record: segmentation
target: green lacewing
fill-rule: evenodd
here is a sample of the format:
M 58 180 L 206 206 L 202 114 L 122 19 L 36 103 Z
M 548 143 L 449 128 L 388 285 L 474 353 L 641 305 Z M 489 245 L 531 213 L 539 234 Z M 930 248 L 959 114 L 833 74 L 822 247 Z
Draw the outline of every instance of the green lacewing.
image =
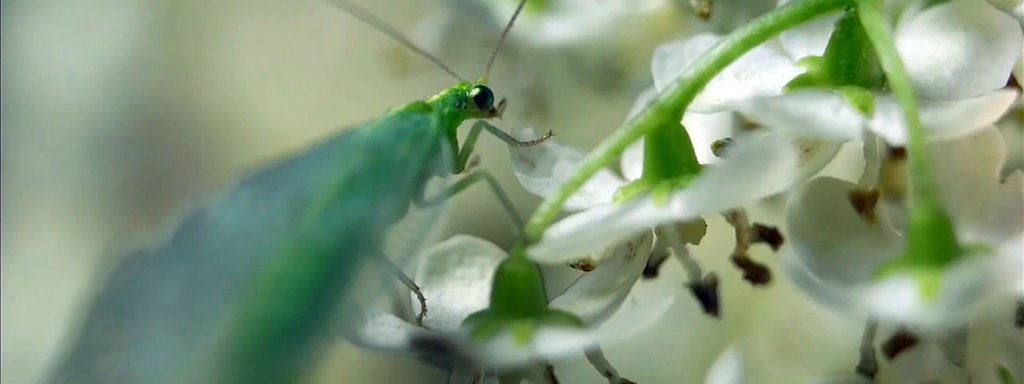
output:
M 380 241 L 387 229 L 405 216 L 412 202 L 423 201 L 427 182 L 435 176 L 463 173 L 481 128 L 513 144 L 532 145 L 551 135 L 531 142 L 518 142 L 483 120 L 501 116 L 505 102 L 496 103 L 485 76 L 475 82 L 462 81 L 426 99 L 395 107 L 378 119 L 340 133 L 296 155 L 259 170 L 242 181 L 226 198 L 189 214 L 166 243 L 127 255 L 111 272 L 85 316 L 79 334 L 51 381 L 61 383 L 176 383 L 180 382 L 267 383 L 294 382 L 310 369 L 322 345 L 336 339 L 331 331 L 338 321 L 338 307 L 363 261 L 380 253 Z M 334 4 L 438 64 L 458 79 L 443 63 L 419 49 L 381 21 L 345 0 L 335 0 Z M 468 119 L 479 119 L 463 146 L 459 146 L 456 129 Z M 526 0 L 521 1 L 488 61 L 487 70 Z M 493 182 L 489 177 L 475 177 L 460 187 L 482 180 Z

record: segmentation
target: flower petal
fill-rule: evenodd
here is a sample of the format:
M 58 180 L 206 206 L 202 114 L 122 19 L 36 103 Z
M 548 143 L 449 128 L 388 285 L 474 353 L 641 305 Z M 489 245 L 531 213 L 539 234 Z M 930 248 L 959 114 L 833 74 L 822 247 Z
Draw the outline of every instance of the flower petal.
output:
M 952 383 L 965 383 L 974 382 L 973 378 L 967 377 L 967 372 L 946 354 L 944 352 L 943 347 L 953 347 L 944 335 L 952 332 L 942 330 L 930 332 L 917 332 L 917 341 L 912 347 L 900 352 L 898 356 L 890 362 L 880 374 L 885 382 L 906 383 L 912 382 L 929 383 L 943 382 Z M 962 348 L 962 346 L 955 346 L 955 348 Z M 959 363 L 963 363 L 962 358 Z
M 644 144 L 642 139 L 628 146 L 621 156 L 620 163 L 622 174 L 628 180 L 634 180 L 639 179 L 642 175 L 643 169 Z
M 786 222 L 789 243 L 809 271 L 828 283 L 849 284 L 870 280 L 876 270 L 884 263 L 898 256 L 903 247 L 902 240 L 888 221 L 880 220 L 871 225 L 857 213 L 847 198 L 849 192 L 856 188 L 855 184 L 829 177 L 820 177 L 812 180 L 793 194 L 787 208 Z
M 686 129 L 691 139 L 697 159 L 702 164 L 717 164 L 722 160 L 712 152 L 712 145 L 718 140 L 730 137 L 735 137 L 743 133 L 734 131 L 734 114 L 730 112 L 723 112 L 707 114 L 694 112 L 687 112 L 683 117 L 682 124 Z
M 998 364 L 1006 368 L 1018 381 L 1024 377 L 1024 337 L 1021 337 L 1021 329 L 1016 327 L 1014 323 L 1006 320 L 1015 318 L 1019 303 L 1024 299 L 1019 293 L 998 301 L 992 306 L 981 313 L 969 326 L 966 352 L 969 357 L 967 361 L 967 368 L 975 382 L 982 383 L 998 383 L 1002 382 L 997 378 L 998 372 L 992 368 Z
M 779 42 L 790 58 L 795 62 L 808 56 L 822 56 L 834 29 L 835 23 L 841 15 L 836 14 L 816 18 L 808 22 L 799 25 L 791 29 L 782 32 L 779 37 Z
M 416 275 L 416 281 L 427 300 L 427 311 L 422 323 L 428 328 L 443 331 L 455 331 L 469 314 L 488 307 L 494 271 L 507 254 L 497 246 L 487 241 L 467 235 L 456 235 L 432 247 L 420 265 Z M 413 308 L 418 308 L 418 300 L 412 295 Z
M 614 255 L 606 261 L 600 264 L 596 270 L 586 273 L 579 278 L 562 293 L 549 302 L 549 306 L 554 309 L 564 310 L 576 314 L 586 325 L 603 321 L 613 314 L 629 292 L 631 287 L 641 275 L 650 255 L 653 239 L 653 232 L 647 232 L 639 237 L 615 246 Z
M 865 119 L 863 115 L 853 109 L 846 100 L 836 93 L 824 90 L 807 89 L 793 92 L 778 96 L 747 99 L 734 104 L 736 109 L 755 122 L 770 127 L 775 131 L 791 137 L 847 141 L 860 140 Z
M 434 335 L 438 333 L 411 324 L 393 315 L 376 308 L 368 307 L 349 307 L 346 311 L 346 326 L 344 327 L 346 339 L 359 346 L 380 352 L 398 354 L 411 355 L 415 354 L 412 342 L 415 338 L 425 335 Z
M 1017 91 L 1009 89 L 1002 89 L 993 92 L 970 98 L 955 100 L 920 100 L 921 123 L 930 139 L 954 138 L 967 135 L 994 123 L 1000 119 L 1018 97 Z M 890 94 L 876 98 L 876 108 L 874 117 L 868 122 L 868 127 L 892 145 L 905 145 L 907 129 L 902 107 Z
M 827 165 L 831 162 L 842 146 L 842 142 L 831 140 L 795 139 L 794 141 L 799 153 L 799 158 L 797 172 L 795 179 L 800 181 L 808 179 L 816 174 Z
M 744 55 L 717 75 L 696 98 L 687 111 L 705 113 L 725 111 L 731 103 L 754 97 L 774 96 L 781 94 L 783 88 L 791 79 L 805 71 L 795 65 L 791 59 L 767 47 L 759 46 Z M 721 37 L 710 34 L 701 34 L 688 39 L 662 45 L 655 52 L 652 64 L 655 86 L 661 93 L 693 62 L 721 40 Z
M 895 30 L 895 43 L 917 93 L 926 98 L 935 99 L 953 99 L 977 96 L 1004 87 L 1017 58 L 1021 55 L 1022 37 L 1021 26 L 1012 18 L 997 10 L 985 1 L 969 0 L 953 0 L 929 8 L 900 23 Z
M 705 380 L 705 384 L 743 384 L 745 380 L 743 357 L 739 350 L 735 345 L 731 345 L 718 357 L 711 367 Z
M 987 253 L 965 258 L 943 270 L 938 298 L 923 298 L 919 280 L 906 273 L 879 279 L 873 274 L 885 262 L 901 256 L 905 244 L 885 219 L 870 225 L 858 216 L 847 200 L 848 194 L 856 185 L 832 178 L 817 178 L 792 196 L 786 219 L 789 235 L 790 249 L 783 253 L 783 265 L 793 281 L 807 292 L 824 303 L 848 312 L 865 313 L 883 320 L 935 329 L 965 323 L 991 293 L 1008 290 L 1008 283 L 1019 286 L 1019 271 L 1023 266 L 1020 245 L 1021 234 L 991 248 L 995 254 Z
M 642 176 L 643 166 L 643 140 L 639 140 L 627 148 L 620 157 L 620 167 L 622 174 L 626 180 L 634 180 L 638 179 Z M 653 87 L 649 87 L 639 94 L 633 105 L 627 115 L 627 122 L 646 109 L 648 105 L 657 95 L 657 90 Z
M 575 149 L 560 144 L 553 140 L 548 140 L 541 144 L 527 147 L 509 146 L 513 171 L 516 176 L 525 189 L 541 197 L 547 197 L 555 193 L 576 171 L 577 166 L 583 158 L 583 154 Z M 599 204 L 611 202 L 615 191 L 626 182 L 609 170 L 602 170 L 597 173 L 574 194 L 567 201 L 564 207 L 568 210 L 580 210 Z M 528 139 L 537 137 L 532 127 L 513 129 L 512 136 L 518 139 Z
M 937 180 L 945 205 L 955 220 L 958 236 L 961 242 L 995 244 L 1024 230 L 1024 184 L 1024 175 L 1016 171 L 1004 180 L 1000 180 L 1000 172 L 1006 156 L 1006 145 L 1000 132 L 991 126 L 963 139 L 932 142 L 930 146 Z
M 529 249 L 530 257 L 542 263 L 564 263 L 615 244 L 645 229 L 659 224 L 694 219 L 702 214 L 716 212 L 744 205 L 782 191 L 792 184 L 791 174 L 797 163 L 797 156 L 787 141 L 779 136 L 765 136 L 739 141 L 719 165 L 705 169 L 690 186 L 673 194 L 664 203 L 657 203 L 649 196 L 644 196 L 619 204 L 608 204 L 594 207 L 561 220 L 547 230 L 541 242 Z

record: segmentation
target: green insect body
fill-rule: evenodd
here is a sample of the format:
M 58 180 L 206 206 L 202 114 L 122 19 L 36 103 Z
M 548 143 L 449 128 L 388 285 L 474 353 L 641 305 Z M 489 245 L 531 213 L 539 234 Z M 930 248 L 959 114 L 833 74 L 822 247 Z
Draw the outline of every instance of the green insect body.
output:
M 406 214 L 410 202 L 421 198 L 429 177 L 450 171 L 461 172 L 462 165 L 438 160 L 459 153 L 456 129 L 468 118 L 489 118 L 501 113 L 493 107 L 493 94 L 486 86 L 461 83 L 428 99 L 396 108 L 380 119 L 352 133 L 349 149 L 360 152 L 355 161 L 348 164 L 330 188 L 311 202 L 298 221 L 297 231 L 249 295 L 251 299 L 243 306 L 241 316 L 246 322 L 229 339 L 231 361 L 226 364 L 228 381 L 243 383 L 252 381 L 283 382 L 298 376 L 302 372 L 288 372 L 290 368 L 301 369 L 301 364 L 281 363 L 289 360 L 308 361 L 316 343 L 326 332 L 310 332 L 328 327 L 332 313 L 355 269 L 358 260 L 377 251 L 381 234 Z M 445 149 L 445 138 L 451 147 Z
M 84 320 L 79 336 L 53 381 L 63 383 L 292 382 L 301 377 L 323 343 L 337 339 L 329 328 L 336 326 L 338 305 L 363 261 L 378 252 L 383 233 L 406 214 L 411 202 L 421 198 L 430 177 L 463 171 L 456 130 L 466 119 L 498 117 L 501 105 L 494 107 L 492 91 L 483 85 L 462 82 L 428 99 L 397 107 L 373 122 L 344 132 L 296 156 L 266 168 L 245 179 L 228 197 L 188 216 L 165 245 L 126 256 L 112 272 Z

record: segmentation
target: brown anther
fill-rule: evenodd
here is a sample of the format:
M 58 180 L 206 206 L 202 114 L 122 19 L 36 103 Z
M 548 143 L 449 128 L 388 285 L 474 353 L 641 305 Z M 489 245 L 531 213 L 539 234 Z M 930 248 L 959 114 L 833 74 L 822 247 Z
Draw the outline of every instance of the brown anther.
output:
M 731 259 L 734 265 L 742 271 L 744 279 L 754 286 L 767 285 L 771 280 L 771 272 L 766 266 L 755 261 L 744 255 L 734 255 Z
M 877 216 L 875 210 L 881 194 L 880 190 L 876 188 L 873 188 L 868 190 L 853 190 L 849 192 L 848 197 L 851 205 L 860 216 L 865 219 L 868 223 L 873 224 L 877 221 Z
M 752 242 L 763 242 L 769 245 L 773 251 L 778 251 L 784 243 L 784 238 L 780 231 L 775 227 L 765 225 L 758 223 L 754 223 L 751 228 L 753 236 Z
M 919 338 L 908 330 L 904 329 L 900 329 L 889 338 L 881 347 L 883 353 L 888 360 L 892 360 L 906 350 L 914 346 L 919 342 Z
M 702 20 L 708 20 L 711 16 L 711 0 L 695 0 L 694 8 L 697 16 Z
M 902 147 L 888 147 L 888 152 L 882 162 L 879 170 L 877 186 L 883 196 L 889 201 L 900 201 L 905 198 L 909 189 L 908 178 L 909 167 L 906 148 Z
M 720 317 L 719 281 L 717 277 L 714 273 L 709 273 L 700 281 L 687 283 L 687 286 L 691 293 L 697 300 L 700 304 L 704 312 L 709 315 L 716 318 Z
M 569 263 L 568 262 L 568 266 L 574 269 L 580 270 L 584 272 L 590 272 L 596 269 L 596 265 L 589 259 L 579 259 L 581 260 L 576 260 Z
M 906 147 L 888 147 L 888 158 L 891 160 L 902 160 L 907 158 L 907 151 Z
M 660 268 L 668 258 L 669 254 L 668 252 L 655 252 L 657 253 L 652 253 L 646 264 L 642 273 L 642 277 L 649 279 L 658 277 Z

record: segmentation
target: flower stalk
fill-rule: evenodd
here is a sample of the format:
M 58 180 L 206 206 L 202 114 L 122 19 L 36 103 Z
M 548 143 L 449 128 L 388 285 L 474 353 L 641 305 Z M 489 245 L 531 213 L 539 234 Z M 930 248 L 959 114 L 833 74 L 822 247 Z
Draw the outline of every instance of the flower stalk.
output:
M 576 172 L 552 197 L 544 201 L 528 222 L 525 229 L 525 243 L 530 244 L 537 242 L 555 219 L 570 196 L 585 184 L 588 179 L 616 158 L 631 144 L 660 126 L 678 123 L 688 106 L 713 77 L 745 53 L 784 31 L 814 18 L 853 6 L 854 0 L 803 0 L 792 2 L 764 15 L 737 29 L 685 70 L 674 83 L 658 95 L 644 111 L 629 121 L 624 128 L 615 132 L 585 158 Z
M 958 245 L 951 218 L 943 208 L 927 152 L 925 137 L 915 92 L 898 52 L 883 13 L 881 0 L 858 0 L 858 9 L 861 22 L 877 53 L 890 89 L 902 106 L 907 127 L 907 151 L 909 155 L 912 190 L 912 206 L 908 222 L 906 249 L 902 258 L 884 266 L 880 272 L 884 274 L 903 268 L 911 268 L 920 280 L 923 292 L 927 298 L 936 296 L 939 290 L 941 273 L 934 273 L 957 259 L 963 251 Z M 923 269 L 912 269 L 916 267 L 926 267 Z

